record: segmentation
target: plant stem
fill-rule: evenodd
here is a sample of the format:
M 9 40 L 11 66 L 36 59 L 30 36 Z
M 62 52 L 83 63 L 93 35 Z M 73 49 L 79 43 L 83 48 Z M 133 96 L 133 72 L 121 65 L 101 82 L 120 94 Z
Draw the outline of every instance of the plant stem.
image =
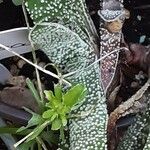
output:
M 38 86 L 39 94 L 40 92 L 41 101 L 44 102 L 44 95 L 42 90 L 42 86 L 39 73 L 38 69 L 35 67 L 36 75 Z M 30 27 L 27 14 L 25 6 L 25 1 L 23 0 L 22 7 L 25 19 L 27 27 L 28 27 L 29 33 L 30 31 Z M 36 56 L 34 44 L 33 45 L 32 41 L 29 40 L 31 45 L 32 49 L 33 62 L 37 65 L 37 61 Z
M 22 8 L 25 19 L 25 21 L 29 31 L 30 31 L 30 27 L 27 14 L 25 6 L 25 1 L 23 0 L 22 4 Z
M 37 141 L 38 149 L 38 150 L 42 150 L 40 142 L 37 140 L 35 141 Z M 37 138 L 36 137 L 36 139 L 37 139 Z
M 17 147 L 22 143 L 29 137 L 34 133 L 33 130 L 32 132 L 19 141 L 15 144 L 14 145 L 15 149 Z
M 36 137 L 37 142 L 41 145 L 44 150 L 48 150 L 45 144 L 41 138 L 40 137 Z
M 64 136 L 65 138 L 64 133 L 64 127 L 61 127 L 60 130 L 60 137 L 63 142 L 64 140 Z
M 32 132 L 34 130 L 30 129 L 27 129 L 23 131 L 19 132 L 17 132 L 18 128 L 7 126 L 5 127 L 0 127 L 0 136 L 1 134 L 5 134 L 9 133 L 7 134 L 18 135 L 25 136 Z M 57 136 L 51 131 L 46 132 L 48 131 L 46 131 L 44 131 L 41 133 L 41 137 L 43 138 L 47 136 L 47 135 L 51 135 L 51 138 L 49 139 L 53 144 L 57 144 L 59 139 L 55 137 Z

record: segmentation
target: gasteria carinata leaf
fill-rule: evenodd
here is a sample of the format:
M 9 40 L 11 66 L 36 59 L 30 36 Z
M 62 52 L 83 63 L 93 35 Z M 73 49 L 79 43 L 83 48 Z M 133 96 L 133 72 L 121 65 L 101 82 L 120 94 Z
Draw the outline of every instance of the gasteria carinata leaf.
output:
M 71 0 L 73 1 L 67 0 L 33 0 L 27 0 L 26 2 L 26 6 L 28 11 L 31 16 L 31 17 L 35 23 L 39 23 L 40 21 L 51 22 L 55 22 L 63 25 L 80 35 L 81 39 L 85 40 L 86 42 L 90 44 L 89 42 L 91 39 L 94 40 L 98 38 L 95 27 L 93 24 L 93 23 L 87 12 L 86 6 L 85 4 L 85 0 Z
M 103 150 L 105 146 L 106 140 L 106 131 L 107 113 L 106 109 L 105 98 L 102 91 L 98 64 L 91 65 L 96 60 L 95 53 L 96 49 L 93 43 L 93 39 L 95 39 L 96 35 L 90 19 L 86 12 L 85 1 L 83 0 L 57 0 L 59 1 L 51 0 L 36 0 L 33 2 L 32 0 L 28 0 L 26 4 L 28 10 L 31 16 L 35 23 L 36 23 L 42 20 L 44 22 L 35 26 L 31 32 L 30 37 L 33 43 L 38 45 L 48 56 L 53 63 L 61 70 L 61 74 L 70 73 L 75 71 L 75 73 L 67 77 L 68 81 L 74 84 L 80 83 L 86 86 L 87 90 L 87 95 L 83 105 L 82 105 L 71 113 L 75 115 L 90 111 L 89 115 L 80 117 L 75 119 L 71 119 L 69 127 L 70 131 L 70 149 L 74 149 L 76 146 L 76 150 L 85 149 L 96 149 Z M 87 68 L 90 64 L 91 67 Z M 90 137 L 89 133 L 92 135 Z
M 99 65 L 97 64 L 91 65 L 91 67 L 87 67 L 95 61 L 95 56 L 94 49 L 86 42 L 79 37 L 80 36 L 68 28 L 61 25 L 57 23 L 42 23 L 36 26 L 35 26 L 34 30 L 30 33 L 30 37 L 33 43 L 39 45 L 39 48 L 43 50 L 48 56 L 53 63 L 55 63 L 59 70 L 61 70 L 61 74 L 69 73 L 75 71 L 75 73 L 65 78 L 72 83 L 76 84 L 80 83 L 86 86 L 87 90 L 87 95 L 83 105 L 82 105 L 72 112 L 72 115 L 79 115 L 81 116 L 70 120 L 69 128 L 70 130 L 70 140 L 69 138 L 70 144 L 70 149 L 76 148 L 78 150 L 86 148 L 89 149 L 96 149 L 103 150 L 105 146 L 106 140 L 106 131 L 107 111 L 105 101 L 105 99 L 100 83 Z M 91 111 L 88 115 L 83 116 L 82 117 L 83 112 L 88 112 Z M 90 137 L 89 133 L 92 135 Z
M 117 149 L 118 150 L 143 150 L 144 147 L 146 149 L 144 150 L 149 150 L 150 148 L 150 144 L 149 146 L 150 140 L 149 142 L 150 125 L 150 95 L 149 91 L 147 91 L 144 96 L 145 96 L 147 103 L 147 108 L 143 112 L 139 112 L 136 117 L 135 120 L 134 124 L 131 125 L 127 131 L 124 137 L 120 143 Z

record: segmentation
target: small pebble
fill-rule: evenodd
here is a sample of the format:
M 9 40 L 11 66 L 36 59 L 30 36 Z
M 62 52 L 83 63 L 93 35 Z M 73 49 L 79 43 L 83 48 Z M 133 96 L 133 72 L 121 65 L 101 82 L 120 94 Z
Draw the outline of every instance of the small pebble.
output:
M 15 62 L 19 61 L 20 58 L 18 56 L 14 56 L 13 59 L 14 63 Z
M 26 78 L 23 76 L 15 76 L 11 78 L 6 82 L 8 83 L 15 86 L 24 87 L 26 86 Z
M 45 67 L 46 63 L 44 62 L 39 62 L 38 65 L 39 66 L 43 68 Z
M 10 72 L 12 75 L 13 76 L 17 76 L 19 72 L 19 70 L 16 65 L 12 64 L 10 67 Z
M 134 81 L 134 82 L 131 83 L 131 88 L 138 88 L 139 87 L 139 83 Z
M 145 76 L 143 71 L 140 71 L 137 76 L 136 74 L 135 77 L 137 80 L 145 79 Z
M 26 62 L 24 60 L 20 59 L 17 64 L 18 68 L 22 69 L 20 68 L 22 68 L 25 63 L 26 65 Z

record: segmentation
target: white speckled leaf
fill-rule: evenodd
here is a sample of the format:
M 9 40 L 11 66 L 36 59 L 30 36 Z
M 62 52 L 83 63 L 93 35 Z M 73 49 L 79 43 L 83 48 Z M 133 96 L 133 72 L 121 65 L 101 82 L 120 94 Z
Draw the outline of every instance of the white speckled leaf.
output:
M 106 145 L 106 131 L 107 111 L 105 102 L 105 98 L 100 84 L 99 66 L 97 63 L 89 68 L 85 68 L 95 61 L 95 54 L 93 53 L 93 49 L 76 34 L 67 28 L 59 24 L 55 23 L 51 23 L 47 24 L 43 23 L 38 27 L 31 33 L 31 37 L 32 41 L 40 46 L 40 47 L 57 66 L 62 70 L 62 74 L 69 72 L 76 71 L 79 69 L 83 69 L 75 74 L 68 77 L 67 80 L 74 84 L 81 83 L 85 85 L 87 89 L 88 93 L 84 102 L 78 109 L 72 112 L 73 115 L 81 115 L 81 117 L 75 118 L 70 120 L 70 126 L 69 124 L 70 134 L 70 139 L 69 137 L 70 145 L 70 150 L 92 150 L 90 149 L 104 150 Z
M 31 16 L 36 23 L 42 20 L 47 21 L 61 20 L 65 22 L 69 21 L 72 22 L 74 21 L 79 23 L 82 25 L 83 25 L 85 21 L 85 17 L 84 13 L 85 11 L 84 4 L 84 0 L 48 0 L 27 0 L 26 5 L 28 9 L 29 13 L 30 11 Z
M 149 130 L 149 134 L 145 145 L 143 150 L 150 150 L 150 132 Z
M 100 57 L 102 57 L 111 52 L 117 49 L 118 49 L 118 53 L 117 51 L 108 56 L 100 62 L 101 66 L 101 78 L 103 85 L 105 91 L 108 91 L 107 90 L 111 83 L 113 79 L 115 74 L 118 61 L 119 54 L 120 42 L 121 37 L 121 33 L 109 33 L 109 31 L 103 28 L 101 28 L 100 33 L 101 37 L 100 46 Z
M 35 39 L 32 41 L 35 41 L 39 46 L 47 55 L 50 59 L 52 61 L 58 66 L 60 65 L 61 68 L 65 68 L 63 69 L 63 73 L 67 73 L 73 71 L 74 71 L 78 68 L 79 69 L 83 68 L 88 62 L 87 61 L 87 56 L 88 56 L 90 52 L 88 50 L 87 52 L 88 46 L 77 34 L 73 32 L 69 29 L 59 24 L 55 23 L 42 23 L 37 27 L 31 35 L 32 35 L 32 39 Z M 64 56 L 65 54 L 65 58 Z
M 111 83 L 114 77 L 116 71 L 116 67 L 118 62 L 119 51 L 121 39 L 121 32 L 113 33 L 111 33 L 106 29 L 105 24 L 108 21 L 103 20 L 103 17 L 101 17 L 100 28 L 100 57 L 102 57 L 107 54 L 117 49 L 118 49 L 118 53 L 117 51 L 113 53 L 104 59 L 100 62 L 101 68 L 100 67 L 101 78 L 104 90 L 107 92 L 107 90 Z M 103 0 L 102 7 L 102 11 L 106 14 L 108 18 L 110 18 L 112 17 L 112 13 L 108 14 L 107 12 L 110 8 L 111 11 L 112 9 L 114 13 L 117 13 L 118 9 L 116 8 L 120 6 L 118 6 L 116 7 L 115 3 L 118 4 L 118 2 L 117 0 L 113 0 L 113 3 L 112 0 Z M 105 8 L 108 3 L 107 9 L 105 9 Z M 119 11 L 121 11 L 120 9 Z
M 150 140 L 148 136 L 150 133 L 150 94 L 148 90 L 146 94 L 145 93 L 147 103 L 147 107 L 145 111 L 138 114 L 137 115 L 135 119 L 135 123 L 132 124 L 127 131 L 124 137 L 121 141 L 120 145 L 118 146 L 117 150 L 143 150 L 144 147 L 144 150 L 149 150 L 150 148 Z
M 37 23 L 42 20 L 42 21 L 51 22 L 56 22 L 60 24 L 62 24 L 68 27 L 75 32 L 80 35 L 80 37 L 84 39 L 87 35 L 92 35 L 93 29 L 90 28 L 92 22 L 91 21 L 88 14 L 86 12 L 85 4 L 85 0 L 43 0 L 27 0 L 26 5 L 27 9 L 35 23 Z M 83 35 L 84 33 L 84 37 Z

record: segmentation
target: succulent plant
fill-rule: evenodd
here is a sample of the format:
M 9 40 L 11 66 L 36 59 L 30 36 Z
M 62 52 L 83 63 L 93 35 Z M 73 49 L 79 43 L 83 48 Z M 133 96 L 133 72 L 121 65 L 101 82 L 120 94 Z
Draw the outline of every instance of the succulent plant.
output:
M 136 117 L 135 120 L 135 121 L 129 128 L 124 137 L 120 143 L 118 147 L 118 150 L 140 150 L 144 149 L 145 150 L 149 150 L 150 148 L 150 140 L 149 136 L 150 132 L 150 100 L 150 94 L 148 89 L 145 93 L 143 98 L 146 98 L 147 102 L 147 106 L 146 110 L 143 110 L 143 112 L 139 112 Z
M 93 63 L 97 60 L 95 52 L 97 50 L 94 44 L 94 40 L 97 36 L 93 28 L 93 24 L 87 12 L 84 0 L 68 1 L 70 0 L 57 0 L 59 1 L 51 0 L 27 0 L 26 5 L 27 9 L 36 24 L 30 33 L 29 37 L 33 43 L 43 50 L 50 59 L 58 68 L 65 79 L 74 84 L 82 83 L 86 86 L 88 93 L 84 102 L 80 107 L 72 111 L 72 115 L 79 116 L 69 120 L 69 138 L 68 145 L 65 145 L 67 149 L 74 149 L 78 150 L 83 149 L 94 149 L 101 150 L 106 149 L 106 133 L 107 117 L 106 100 L 103 87 L 106 93 L 115 74 L 119 54 L 121 37 L 122 36 L 121 29 L 114 33 L 110 33 L 105 26 L 106 21 L 107 22 L 113 21 L 120 18 L 124 20 L 125 11 L 122 4 L 122 1 L 113 1 L 116 3 L 106 0 L 104 1 L 101 13 L 100 34 L 101 39 L 100 44 L 100 58 L 105 55 L 114 51 L 111 55 L 103 59 L 100 64 L 100 69 L 98 63 Z M 117 149 L 126 149 L 127 146 L 132 147 L 132 144 L 135 144 L 135 147 L 144 147 L 142 140 L 147 138 L 148 132 L 146 138 L 143 135 L 143 130 L 138 131 L 147 125 L 148 119 L 147 113 L 149 113 L 149 109 L 148 109 L 142 118 L 141 115 L 137 115 L 136 123 L 128 131 L 123 141 Z M 109 16 L 105 16 L 105 15 L 109 9 L 113 12 L 113 16 L 109 12 Z M 128 135 L 132 135 L 133 137 L 137 136 L 131 140 Z M 129 132 L 133 130 L 134 136 Z M 140 144 L 137 143 L 137 139 L 140 140 Z M 64 89 L 69 87 L 64 85 Z M 107 6 L 109 2 L 111 5 Z M 143 120 L 145 116 L 147 119 Z M 149 143 L 148 139 L 146 143 Z
M 123 4 L 120 2 L 116 0 L 110 1 L 112 0 L 104 0 L 100 3 L 102 7 L 103 8 L 99 11 L 100 19 L 101 17 L 100 28 L 100 38 L 101 36 L 100 45 L 100 57 L 102 57 L 107 54 L 112 52 L 114 51 L 116 51 L 105 58 L 100 62 L 101 80 L 106 94 L 107 90 L 111 83 L 114 77 L 116 70 L 116 66 L 117 66 L 120 48 L 120 44 L 122 35 L 122 30 L 121 32 L 122 26 L 122 24 L 119 29 L 119 30 L 114 29 L 117 27 L 113 24 L 112 24 L 111 29 L 112 32 L 109 31 L 107 27 L 108 27 L 107 25 L 109 22 L 114 23 L 113 21 L 115 21 L 119 19 L 123 14 L 124 16 L 124 11 Z M 110 27 L 111 24 L 109 24 L 109 29 Z M 118 28 L 118 25 L 117 26 Z M 116 32 L 113 32 L 114 31 Z
M 84 102 L 82 106 L 77 109 L 72 111 L 72 115 L 79 116 L 71 119 L 70 118 L 69 129 L 69 145 L 70 149 L 76 148 L 76 150 L 85 149 L 96 149 L 98 150 L 105 149 L 106 145 L 106 133 L 107 111 L 106 107 L 105 98 L 101 85 L 99 70 L 99 63 L 92 64 L 96 59 L 95 50 L 90 35 L 95 36 L 91 27 L 92 22 L 88 20 L 89 17 L 86 12 L 85 2 L 81 0 L 74 1 L 64 0 L 54 1 L 46 0 L 36 1 L 28 0 L 26 4 L 27 8 L 33 19 L 36 23 L 42 20 L 44 21 L 36 25 L 29 35 L 33 43 L 39 46 L 48 56 L 53 63 L 61 70 L 61 74 L 63 74 L 75 72 L 75 73 L 65 78 L 73 84 L 80 83 L 84 84 L 86 86 L 88 93 Z

